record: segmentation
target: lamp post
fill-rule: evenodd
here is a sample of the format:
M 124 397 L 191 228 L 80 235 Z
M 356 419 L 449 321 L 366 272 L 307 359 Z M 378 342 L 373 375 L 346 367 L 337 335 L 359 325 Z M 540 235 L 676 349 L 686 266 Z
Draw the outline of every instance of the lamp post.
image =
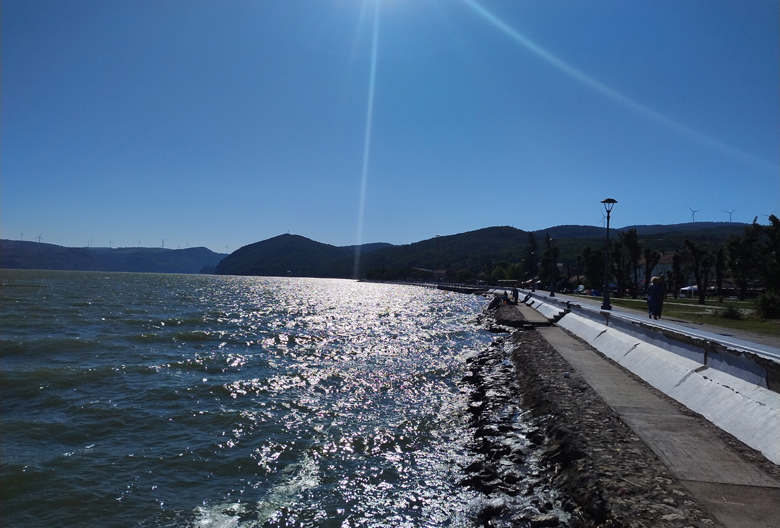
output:
M 554 243 L 555 238 L 550 238 L 550 254 L 551 266 L 550 270 L 551 274 L 551 281 L 549 297 L 555 297 L 556 281 L 557 262 L 557 258 L 555 254 Z
M 523 279 L 525 279 L 528 275 L 528 273 L 526 269 L 525 259 L 521 259 L 521 265 L 523 272 Z M 521 283 L 521 288 L 524 287 L 525 281 L 526 280 L 522 280 Z
M 609 198 L 601 201 L 607 213 L 607 233 L 606 240 L 605 263 L 605 274 L 603 296 L 603 303 L 601 307 L 602 310 L 610 310 L 612 309 L 609 296 L 609 230 L 610 214 L 612 209 L 617 202 L 616 200 Z

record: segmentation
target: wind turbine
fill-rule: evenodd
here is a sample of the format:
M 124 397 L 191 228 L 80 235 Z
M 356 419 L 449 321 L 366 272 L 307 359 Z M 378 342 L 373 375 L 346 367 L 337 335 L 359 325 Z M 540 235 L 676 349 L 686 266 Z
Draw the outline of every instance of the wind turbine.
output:
M 24 232 L 22 231 L 20 234 L 20 241 L 23 241 Z
M 724 210 L 725 213 L 729 214 L 729 223 L 733 222 L 732 221 L 732 216 L 733 212 L 735 212 L 738 208 L 733 209 L 735 210 L 729 211 Z
M 41 234 L 40 232 L 39 235 L 37 238 L 39 244 L 40 244 L 42 239 Z
M 606 215 L 605 217 L 604 213 L 600 213 L 602 214 L 602 218 L 600 224 L 601 227 L 604 227 L 605 219 L 606 221 Z
M 695 214 L 696 212 L 700 212 L 702 210 L 694 210 L 689 206 L 685 206 L 688 207 L 690 211 L 691 209 L 691 219 L 692 223 L 695 223 Z
M 230 254 L 229 247 L 227 244 L 223 247 L 225 247 L 226 251 L 229 255 L 229 252 Z
M 165 240 L 166 239 L 161 238 L 162 243 L 161 246 L 162 248 L 166 247 L 164 246 Z

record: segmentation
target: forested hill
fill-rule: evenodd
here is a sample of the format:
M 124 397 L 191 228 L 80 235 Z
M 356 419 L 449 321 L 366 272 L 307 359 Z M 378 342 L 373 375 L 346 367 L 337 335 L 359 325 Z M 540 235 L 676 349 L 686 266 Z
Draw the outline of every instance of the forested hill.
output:
M 373 244 L 362 247 L 358 276 L 389 277 L 431 277 L 430 270 L 468 270 L 476 274 L 490 264 L 500 262 L 521 263 L 528 253 L 529 232 L 505 226 L 486 228 L 460 234 L 436 237 L 406 245 Z M 335 277 L 350 278 L 354 273 L 354 247 L 338 247 L 321 243 L 296 235 L 283 235 L 243 247 L 224 259 L 217 268 L 217 274 L 284 276 Z M 686 238 L 708 246 L 714 246 L 726 240 L 730 234 L 741 234 L 746 224 L 697 222 L 667 226 L 632 226 L 611 230 L 613 241 L 618 239 L 618 232 L 636 228 L 641 243 L 661 251 L 673 251 L 682 249 Z M 586 246 L 602 249 L 605 241 L 605 229 L 600 227 L 580 226 L 557 226 L 533 232 L 539 247 L 535 259 L 540 260 L 547 234 L 554 239 L 559 250 L 559 262 L 574 262 Z
M 631 229 L 636 229 L 638 237 L 643 246 L 650 247 L 660 252 L 670 252 L 684 249 L 684 240 L 688 239 L 707 247 L 714 248 L 725 241 L 731 235 L 741 235 L 749 224 L 722 222 L 697 222 L 671 225 L 638 225 L 615 228 L 611 226 L 610 230 L 612 242 L 618 240 L 619 232 L 627 232 Z M 560 252 L 560 262 L 572 262 L 582 253 L 585 246 L 596 248 L 603 248 L 606 231 L 604 227 L 582 226 L 557 226 L 543 230 L 539 230 L 534 233 L 542 249 L 547 234 L 555 240 Z
M 448 268 L 459 269 L 478 269 L 485 261 L 513 260 L 524 252 L 528 243 L 528 232 L 505 226 L 487 228 L 455 235 L 441 236 L 407 245 L 397 246 L 376 251 L 364 256 L 361 260 L 360 270 L 376 268 L 396 269 L 401 268 L 413 268 L 436 269 Z
M 220 262 L 216 269 L 216 274 L 233 275 L 281 276 L 308 277 L 349 277 L 352 269 L 348 266 L 336 266 L 340 262 L 354 262 L 355 246 L 335 246 L 314 241 L 298 235 L 286 234 L 245 246 L 235 251 Z M 387 243 L 373 243 L 360 246 L 361 255 L 381 248 L 392 247 Z
M 530 233 L 510 227 L 491 227 L 461 234 L 439 237 L 407 245 L 383 249 L 365 256 L 361 261 L 361 270 L 397 270 L 414 268 L 481 271 L 489 262 L 521 263 L 527 256 Z M 635 228 L 640 242 L 661 252 L 684 249 L 684 240 L 688 239 L 708 247 L 714 247 L 723 242 L 732 234 L 741 235 L 747 224 L 698 222 L 678 225 L 631 226 L 610 230 L 612 242 L 617 241 L 620 232 Z M 540 260 L 547 236 L 553 238 L 559 250 L 559 262 L 574 262 L 586 246 L 601 250 L 605 243 L 606 228 L 586 226 L 558 226 L 533 232 L 538 247 L 535 259 Z
M 205 248 L 194 248 L 175 250 L 156 248 L 70 248 L 43 243 L 0 240 L 0 267 L 6 268 L 183 273 L 214 272 L 219 274 L 242 275 L 352 278 L 354 274 L 355 246 L 335 246 L 314 241 L 301 236 L 288 234 L 247 245 L 228 255 L 215 253 Z M 431 270 L 467 270 L 475 275 L 495 263 L 504 262 L 521 265 L 529 252 L 529 232 L 505 226 L 487 228 L 464 233 L 437 237 L 405 245 L 394 246 L 387 243 L 366 244 L 360 247 L 359 276 L 412 277 L 417 275 L 431 277 Z M 641 244 L 661 252 L 683 250 L 685 238 L 714 249 L 732 234 L 741 235 L 747 224 L 698 222 L 677 225 L 631 226 L 611 230 L 613 242 L 617 240 L 620 232 L 636 229 Z M 605 240 L 605 229 L 601 227 L 581 226 L 557 226 L 533 232 L 538 246 L 535 258 L 539 262 L 548 235 L 554 239 L 559 252 L 558 262 L 574 262 L 586 246 L 602 250 Z
M 446 257 L 446 262 L 461 267 L 477 266 L 485 259 L 499 260 L 510 257 L 522 251 L 527 243 L 527 233 L 510 227 L 494 227 L 457 235 L 445 236 L 400 246 L 381 243 L 361 245 L 360 270 L 379 267 L 408 268 L 420 267 L 435 268 L 445 260 L 436 257 Z M 321 243 L 296 235 L 283 235 L 245 246 L 226 257 L 217 267 L 216 274 L 328 277 L 351 278 L 354 272 L 355 246 L 339 247 Z
M 161 248 L 73 248 L 43 243 L 23 241 L 0 240 L 0 268 L 62 270 L 87 271 L 113 271 L 167 273 L 191 273 L 210 272 L 226 255 L 201 247 L 174 250 Z
M 698 222 L 667 225 L 636 225 L 617 228 L 612 225 L 610 230 L 616 232 L 636 229 L 639 236 L 648 236 L 657 235 L 670 236 L 676 233 L 680 234 L 692 232 L 698 233 L 706 231 L 716 236 L 722 234 L 741 233 L 744 227 L 750 224 L 723 222 Z M 603 238 L 605 234 L 605 227 L 573 225 L 563 225 L 535 231 L 536 236 L 543 236 L 547 232 L 552 238 L 563 239 L 594 238 Z

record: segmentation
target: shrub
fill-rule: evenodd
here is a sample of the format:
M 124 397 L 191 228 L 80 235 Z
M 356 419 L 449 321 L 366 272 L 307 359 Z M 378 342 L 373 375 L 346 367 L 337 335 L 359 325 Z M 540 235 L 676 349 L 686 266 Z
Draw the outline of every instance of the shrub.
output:
M 716 312 L 718 316 L 726 319 L 739 320 L 743 318 L 744 314 L 742 310 L 733 306 L 728 306 Z
M 755 301 L 755 307 L 759 316 L 766 319 L 771 319 L 780 318 L 780 295 L 774 292 L 766 292 L 758 296 L 758 297 Z

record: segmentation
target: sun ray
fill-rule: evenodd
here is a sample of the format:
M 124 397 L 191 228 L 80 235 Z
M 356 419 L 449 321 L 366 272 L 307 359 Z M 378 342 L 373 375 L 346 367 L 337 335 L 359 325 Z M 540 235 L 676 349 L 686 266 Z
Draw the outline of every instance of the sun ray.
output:
M 618 103 L 642 117 L 668 129 L 677 134 L 691 141 L 758 169 L 777 172 L 778 166 L 756 156 L 733 147 L 725 143 L 677 122 L 646 106 L 633 100 L 572 66 L 535 43 L 507 24 L 474 0 L 461 0 L 469 7 L 487 21 L 525 48 L 560 71 L 594 91 Z
M 380 2 L 378 0 L 374 3 L 373 32 L 372 37 L 371 60 L 369 79 L 369 85 L 364 145 L 359 204 L 358 221 L 353 276 L 357 278 L 359 270 L 360 253 L 361 249 L 367 184 L 371 137 L 373 114 L 377 58 L 378 38 L 379 6 Z

